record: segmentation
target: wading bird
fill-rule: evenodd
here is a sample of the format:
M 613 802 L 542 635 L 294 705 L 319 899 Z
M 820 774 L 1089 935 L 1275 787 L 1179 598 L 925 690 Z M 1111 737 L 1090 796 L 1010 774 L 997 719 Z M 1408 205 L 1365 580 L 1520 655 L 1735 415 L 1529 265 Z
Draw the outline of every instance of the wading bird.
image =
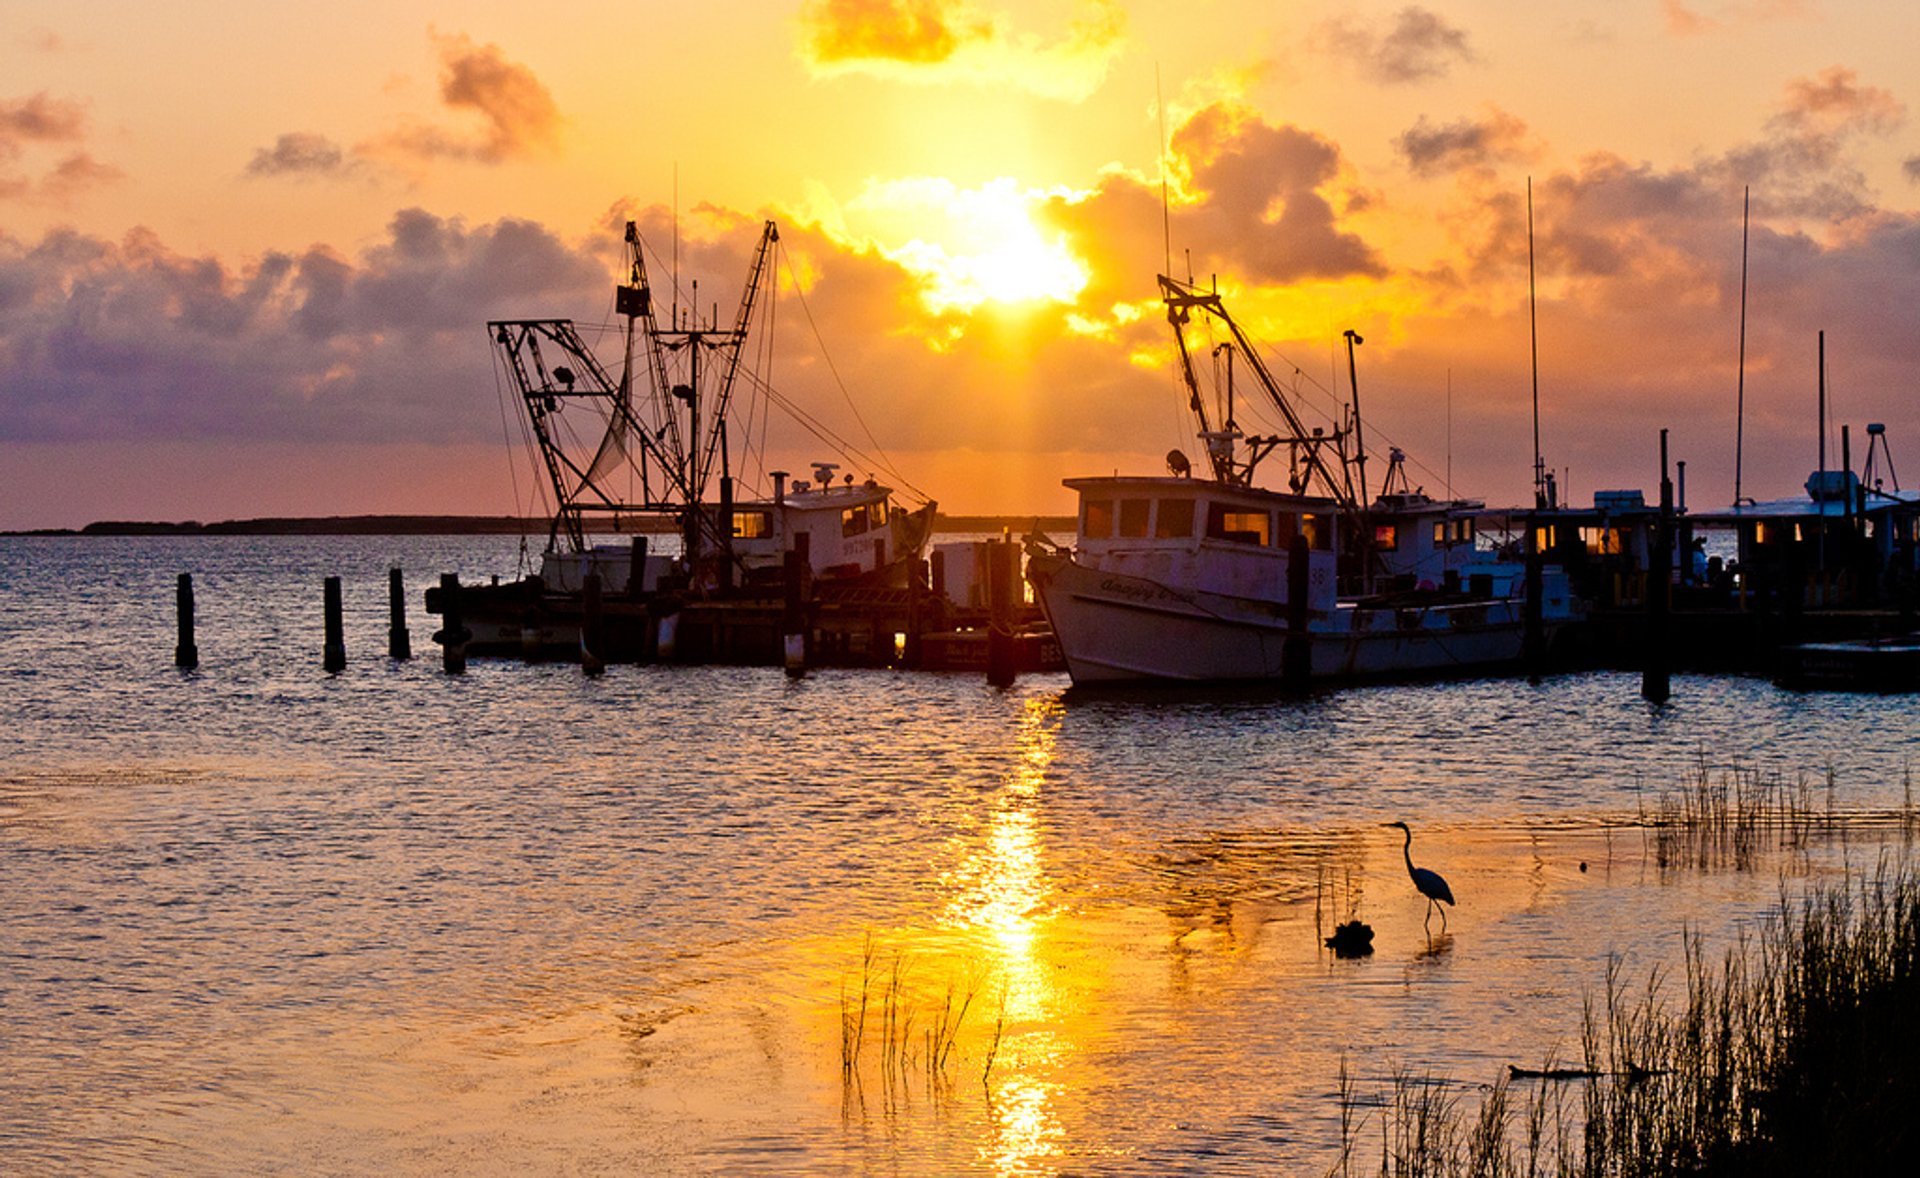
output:
M 1410 858 L 1411 829 L 1403 820 L 1382 825 L 1400 828 L 1407 835 L 1403 851 L 1410 877 L 1417 890 L 1428 899 L 1428 909 L 1425 923 L 1429 924 L 1433 910 L 1439 904 L 1453 905 L 1455 901 L 1447 882 L 1436 872 L 1415 866 Z M 1445 933 L 1447 919 L 1445 909 L 1440 908 Z

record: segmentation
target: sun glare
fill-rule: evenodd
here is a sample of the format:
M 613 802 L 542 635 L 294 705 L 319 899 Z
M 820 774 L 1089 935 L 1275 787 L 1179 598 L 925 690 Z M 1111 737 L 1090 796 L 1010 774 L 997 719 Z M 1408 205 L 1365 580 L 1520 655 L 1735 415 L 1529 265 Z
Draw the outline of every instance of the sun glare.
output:
M 897 182 L 869 189 L 856 204 L 887 256 L 921 280 L 923 300 L 933 312 L 968 311 L 988 302 L 1009 305 L 1046 301 L 1070 304 L 1089 281 L 1086 268 L 1071 252 L 1064 235 L 1047 233 L 1032 219 L 1032 206 L 1052 194 L 1022 190 L 1007 178 L 972 189 L 960 189 L 940 179 Z

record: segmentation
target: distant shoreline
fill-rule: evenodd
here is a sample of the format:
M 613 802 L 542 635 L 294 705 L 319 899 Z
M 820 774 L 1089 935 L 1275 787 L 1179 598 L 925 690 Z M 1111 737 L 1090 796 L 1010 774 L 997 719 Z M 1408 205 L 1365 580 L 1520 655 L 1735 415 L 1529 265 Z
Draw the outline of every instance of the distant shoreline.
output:
M 502 516 L 420 515 L 358 515 L 318 517 L 268 517 L 203 523 L 199 521 L 99 521 L 77 528 L 0 531 L 0 536 L 21 537 L 259 536 L 290 535 L 533 535 L 546 533 L 550 520 Z M 1053 515 L 938 515 L 935 524 L 936 532 L 963 533 L 1011 531 L 1018 536 L 1033 528 L 1067 531 L 1074 527 L 1074 517 Z M 661 533 L 677 530 L 669 520 L 647 520 L 624 532 Z

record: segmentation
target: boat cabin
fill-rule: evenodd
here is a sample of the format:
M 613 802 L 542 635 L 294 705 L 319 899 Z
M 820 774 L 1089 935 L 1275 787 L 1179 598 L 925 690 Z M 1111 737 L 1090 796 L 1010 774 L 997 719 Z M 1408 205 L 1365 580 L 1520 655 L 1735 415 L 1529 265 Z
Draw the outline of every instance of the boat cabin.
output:
M 1339 532 L 1333 501 L 1173 476 L 1069 479 L 1063 484 L 1079 494 L 1076 559 L 1087 567 L 1211 593 L 1269 601 L 1281 606 L 1287 602 L 1290 552 L 1296 538 L 1304 539 L 1309 559 L 1309 609 L 1328 612 L 1335 607 Z

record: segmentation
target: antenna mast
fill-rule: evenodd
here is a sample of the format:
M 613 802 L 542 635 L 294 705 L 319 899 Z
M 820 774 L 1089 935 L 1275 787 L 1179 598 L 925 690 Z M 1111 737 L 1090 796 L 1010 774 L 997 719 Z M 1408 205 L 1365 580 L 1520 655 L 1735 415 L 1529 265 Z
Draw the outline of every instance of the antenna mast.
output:
M 1737 387 L 1735 491 L 1734 504 L 1737 508 L 1743 502 L 1742 481 L 1744 408 L 1744 356 L 1746 335 L 1750 208 L 1750 186 L 1743 191 L 1742 267 Z
M 1535 495 L 1537 508 L 1545 508 L 1545 476 L 1540 447 L 1538 358 L 1537 341 L 1537 305 L 1535 289 L 1535 265 L 1532 188 L 1530 175 L 1527 180 L 1528 273 L 1529 285 L 1530 343 L 1532 378 L 1532 413 Z

